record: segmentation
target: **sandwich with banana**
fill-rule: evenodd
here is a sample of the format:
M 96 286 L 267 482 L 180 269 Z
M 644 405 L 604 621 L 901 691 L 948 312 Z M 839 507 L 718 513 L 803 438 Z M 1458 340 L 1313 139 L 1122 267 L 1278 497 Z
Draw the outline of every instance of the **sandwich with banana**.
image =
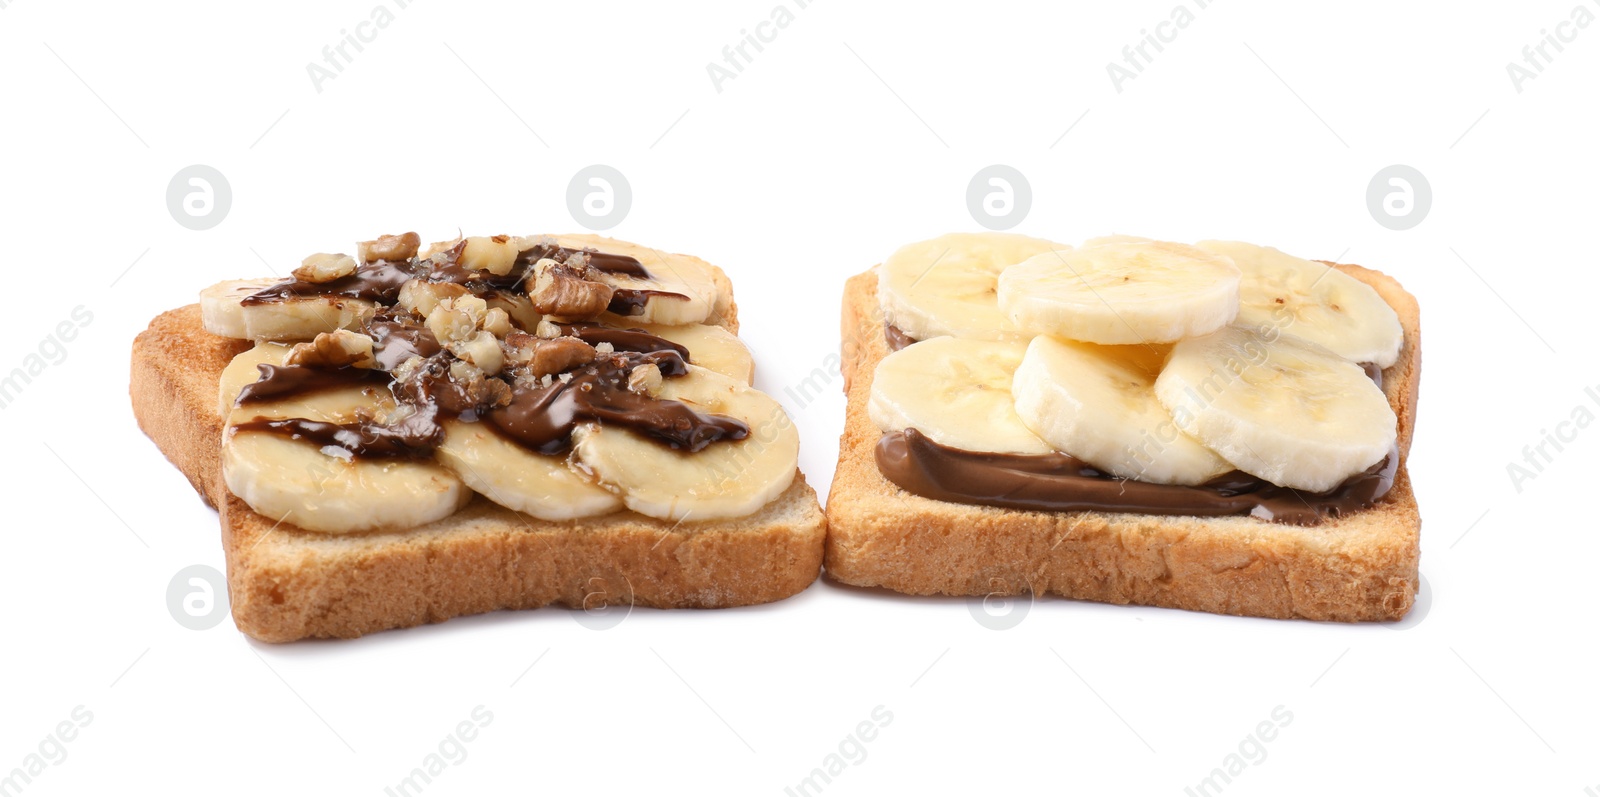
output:
M 494 610 L 556 604 L 591 610 L 606 606 L 725 607 L 774 601 L 803 590 L 819 573 L 826 525 L 818 501 L 797 470 L 799 434 L 779 402 L 752 387 L 753 357 L 741 341 L 730 282 L 720 269 L 697 258 L 591 235 L 472 236 L 427 245 L 410 232 L 359 242 L 354 252 L 309 255 L 288 277 L 223 282 L 201 291 L 199 303 L 158 316 L 133 344 L 131 394 L 138 423 L 220 514 L 233 618 L 241 630 L 263 641 L 352 636 Z
M 1075 246 L 1010 233 L 949 234 L 903 247 L 847 284 L 842 315 L 848 422 L 828 506 L 827 572 L 839 582 L 911 593 L 979 596 L 1032 594 L 1263 617 L 1347 621 L 1395 621 L 1410 611 L 1418 585 L 1420 515 L 1407 470 L 1420 373 L 1418 303 L 1394 279 L 1368 268 L 1303 259 L 1272 248 L 1230 240 L 1186 244 L 1119 235 L 1093 239 Z

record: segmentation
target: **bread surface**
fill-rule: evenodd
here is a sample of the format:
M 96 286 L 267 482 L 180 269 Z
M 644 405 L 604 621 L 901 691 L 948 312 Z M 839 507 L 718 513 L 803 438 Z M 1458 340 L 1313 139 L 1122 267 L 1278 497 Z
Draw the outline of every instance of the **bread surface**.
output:
M 1406 466 L 1413 434 L 1421 361 L 1419 309 L 1415 299 L 1390 277 L 1359 266 L 1336 264 L 1340 270 L 1370 285 L 1397 311 L 1406 337 L 1397 362 L 1383 372 L 1384 390 L 1398 418 L 1399 467 L 1392 491 L 1371 507 L 1308 528 L 1241 517 L 1203 517 L 1091 512 L 1038 512 L 943 502 L 908 493 L 881 476 L 873 454 L 881 433 L 868 417 L 867 406 L 875 365 L 888 353 L 874 270 L 852 277 L 846 285 L 842 321 L 843 368 L 848 402 L 839 460 L 828 503 L 827 575 L 840 582 L 913 594 L 978 595 L 1054 594 L 1074 599 L 1167 607 L 1236 615 L 1342 621 L 1398 620 L 1411 609 L 1418 583 L 1420 516 Z
M 129 389 L 137 422 L 209 504 L 219 509 L 232 613 L 239 628 L 254 638 L 275 643 L 311 637 L 350 637 L 488 611 L 558 605 L 591 609 L 620 603 L 656 607 L 732 607 L 780 600 L 801 591 L 819 576 L 826 522 L 814 492 L 799 473 L 788 490 L 757 513 L 743 518 L 674 524 L 630 512 L 563 522 L 544 521 L 500 507 L 479 495 L 448 519 L 404 531 L 341 535 L 314 533 L 261 516 L 231 494 L 221 478 L 220 454 L 223 423 L 217 412 L 218 379 L 229 360 L 252 344 L 213 335 L 202 328 L 197 304 L 160 314 L 134 341 Z M 738 329 L 732 300 L 718 306 L 719 324 Z

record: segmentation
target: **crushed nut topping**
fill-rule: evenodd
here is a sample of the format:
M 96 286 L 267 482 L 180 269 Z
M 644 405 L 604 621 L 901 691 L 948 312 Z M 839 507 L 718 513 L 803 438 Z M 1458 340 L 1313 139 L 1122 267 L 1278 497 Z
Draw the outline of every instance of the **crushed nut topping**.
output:
M 514 331 L 506 337 L 506 356 L 510 363 L 531 376 L 537 377 L 564 372 L 572 368 L 594 362 L 596 350 L 584 341 L 572 337 L 540 338 L 521 331 Z
M 629 373 L 628 384 L 628 390 L 645 395 L 653 395 L 662 387 L 663 377 L 657 365 L 653 364 L 638 365 Z
M 536 326 L 534 332 L 537 337 L 547 339 L 562 337 L 562 333 L 559 326 L 546 319 L 541 319 Z
M 519 253 L 517 245 L 510 236 L 497 235 L 492 237 L 474 236 L 465 238 L 465 246 L 458 261 L 461 266 L 472 270 L 487 271 L 498 276 L 504 276 L 510 273 L 515 264 Z
M 346 254 L 315 253 L 305 258 L 300 267 L 294 269 L 292 273 L 295 279 L 317 284 L 330 282 L 355 273 L 357 266 L 355 259 Z
M 486 374 L 491 375 L 499 373 L 504 363 L 504 356 L 499 342 L 493 334 L 485 330 L 479 332 L 469 340 L 455 344 L 450 350 L 455 355 L 477 367 Z
M 362 264 L 371 263 L 381 260 L 390 261 L 407 261 L 416 256 L 421 244 L 420 236 L 414 232 L 407 232 L 399 235 L 383 235 L 374 240 L 359 242 L 357 246 L 357 257 Z
M 441 300 L 426 317 L 426 324 L 440 344 L 448 348 L 455 344 L 464 342 L 473 337 L 486 317 L 488 311 L 486 301 L 476 296 L 467 295 Z
M 296 344 L 291 350 L 285 362 L 292 366 L 315 366 L 335 368 L 353 365 L 360 368 L 375 368 L 377 364 L 373 356 L 373 339 L 366 335 L 342 329 L 333 332 L 318 334 L 313 341 Z
M 610 303 L 615 290 L 611 285 L 588 278 L 591 271 L 561 264 L 549 259 L 542 259 L 535 264 L 533 289 L 529 293 L 537 311 L 561 320 L 573 321 L 593 319 L 605 311 Z
M 513 328 L 509 314 L 503 309 L 496 307 L 490 307 L 482 323 L 482 328 L 496 337 L 504 338 Z
M 397 298 L 398 304 L 408 310 L 424 317 L 428 316 L 442 300 L 466 296 L 469 292 L 466 287 L 455 283 L 439 282 L 430 282 L 422 280 L 410 280 L 403 285 Z

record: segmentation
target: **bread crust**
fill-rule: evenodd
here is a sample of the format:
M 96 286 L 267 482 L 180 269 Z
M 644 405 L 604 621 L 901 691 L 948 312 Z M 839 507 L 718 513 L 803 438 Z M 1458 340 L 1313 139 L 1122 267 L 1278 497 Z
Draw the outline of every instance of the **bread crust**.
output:
M 133 409 L 141 428 L 219 513 L 233 616 L 240 630 L 261 641 L 282 642 L 311 637 L 349 637 L 496 610 L 532 608 L 551 604 L 590 609 L 628 603 L 653 607 L 717 608 L 772 602 L 802 591 L 819 576 L 826 522 L 814 492 L 799 472 L 787 492 L 748 518 L 674 524 L 629 512 L 565 522 L 542 521 L 499 506 L 478 495 L 458 513 L 435 523 L 405 531 L 347 535 L 318 534 L 261 516 L 231 494 L 222 479 L 220 457 L 223 422 L 217 411 L 218 376 L 231 359 L 252 344 L 215 336 L 202 328 L 197 304 L 160 314 L 133 343 L 130 384 Z M 723 325 L 736 329 L 731 300 L 719 308 Z
M 1240 517 L 1204 518 L 1092 512 L 1035 512 L 943 502 L 910 494 L 883 478 L 873 452 L 881 433 L 868 417 L 867 406 L 875 365 L 888 353 L 874 270 L 855 276 L 846 283 L 842 321 L 842 365 L 848 402 L 839 460 L 828 503 L 827 576 L 839 582 L 912 594 L 979 595 L 1054 594 L 1075 599 L 1187 609 L 1232 615 L 1341 621 L 1380 621 L 1401 619 L 1413 606 L 1418 580 L 1420 517 L 1406 464 L 1413 435 L 1421 362 L 1419 309 L 1415 299 L 1389 276 L 1356 265 L 1330 264 L 1371 286 L 1397 311 L 1406 337 L 1397 363 L 1384 371 L 1384 390 L 1397 416 L 1401 460 L 1393 489 L 1374 506 L 1313 527 L 1299 527 Z

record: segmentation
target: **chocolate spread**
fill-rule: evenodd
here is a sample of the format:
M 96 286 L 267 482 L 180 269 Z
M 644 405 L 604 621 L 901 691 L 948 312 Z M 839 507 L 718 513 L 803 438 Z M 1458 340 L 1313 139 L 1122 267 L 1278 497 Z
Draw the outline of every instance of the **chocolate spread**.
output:
M 876 448 L 876 462 L 884 477 L 909 492 L 942 501 L 1036 511 L 1087 511 L 1196 516 L 1244 515 L 1282 523 L 1310 525 L 1368 506 L 1382 498 L 1392 487 L 1400 458 L 1395 449 L 1376 464 L 1328 493 L 1317 494 L 1280 487 L 1236 470 L 1196 487 L 1156 484 L 1112 477 L 1067 454 L 1025 455 L 970 452 L 939 445 L 914 429 L 883 435 Z
M 268 432 L 339 449 L 355 457 L 412 458 L 430 457 L 443 438 L 441 416 L 490 423 L 512 440 L 539 453 L 557 454 L 570 449 L 572 431 L 581 422 L 596 421 L 628 428 L 680 450 L 696 452 L 720 440 L 740 440 L 750 435 L 748 425 L 732 417 L 701 413 L 682 402 L 656 398 L 629 389 L 630 377 L 637 366 L 655 366 L 665 380 L 688 375 L 688 348 L 638 329 L 616 329 L 582 321 L 558 326 L 562 334 L 595 345 L 608 342 L 613 350 L 580 367 L 539 379 L 488 376 L 465 385 L 451 377 L 452 358 L 418 316 L 396 307 L 401 286 L 411 279 L 460 284 L 479 297 L 525 290 L 524 281 L 537 261 L 548 258 L 563 263 L 580 254 L 594 270 L 646 280 L 652 275 L 633 257 L 541 244 L 519 253 L 512 273 L 501 275 L 464 268 L 459 262 L 465 242 L 432 257 L 408 262 L 375 261 L 358 267 L 352 275 L 321 284 L 292 279 L 283 280 L 241 301 L 248 305 L 315 296 L 349 297 L 386 304 L 359 330 L 372 338 L 377 369 L 261 365 L 259 381 L 243 387 L 235 406 L 350 385 L 387 385 L 401 405 L 413 410 L 397 423 L 387 425 L 369 421 L 339 424 L 297 419 L 257 419 L 236 425 L 238 430 Z M 650 296 L 688 297 L 674 293 L 643 289 L 617 289 L 610 310 L 625 315 L 639 314 Z M 392 372 L 416 358 L 422 359 L 403 381 L 396 381 Z

